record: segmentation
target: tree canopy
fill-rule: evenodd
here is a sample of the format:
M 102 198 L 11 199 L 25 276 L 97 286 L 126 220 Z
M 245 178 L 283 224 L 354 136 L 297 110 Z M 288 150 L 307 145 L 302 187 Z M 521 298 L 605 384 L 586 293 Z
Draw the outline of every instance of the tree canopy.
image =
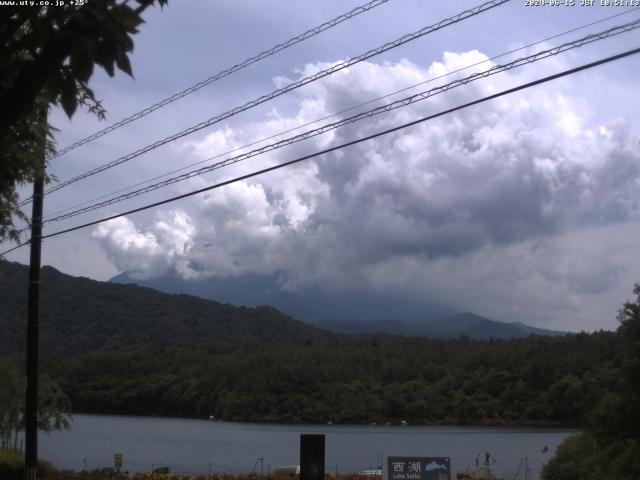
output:
M 244 342 L 269 343 L 331 343 L 343 340 L 344 336 L 316 328 L 294 319 L 271 307 L 238 307 L 183 294 L 179 295 L 163 293 L 149 288 L 98 281 L 66 275 L 46 265 L 42 270 L 40 282 L 40 348 L 43 353 L 78 353 L 96 351 L 129 350 L 190 344 L 197 345 L 227 345 Z M 14 355 L 24 353 L 25 344 L 28 267 L 16 263 L 0 261 L 0 270 L 5 276 L 0 283 L 0 355 Z
M 608 379 L 611 385 L 600 399 L 598 404 L 588 421 L 586 431 L 565 441 L 559 449 L 556 456 L 545 468 L 544 475 L 545 480 L 635 480 L 640 478 L 640 389 L 640 284 L 636 284 L 634 290 L 635 300 L 625 302 L 618 315 L 620 324 L 617 333 L 621 342 L 616 362 L 615 376 Z
M 44 371 L 58 382 L 71 399 L 75 412 L 196 417 L 207 418 L 211 415 L 229 420 L 247 421 L 367 423 L 398 423 L 403 420 L 416 424 L 532 425 L 583 426 L 587 424 L 598 401 L 615 386 L 617 352 L 621 345 L 613 331 L 557 337 L 535 336 L 511 340 L 477 341 L 466 339 L 439 340 L 422 338 L 383 337 L 353 344 L 282 344 L 188 345 L 170 348 L 148 348 L 130 352 L 97 352 L 80 355 L 57 355 L 46 357 Z
M 0 362 L 0 407 L 0 445 L 7 449 L 18 450 L 17 439 L 18 433 L 24 430 L 24 423 L 26 378 L 22 368 L 15 361 L 3 358 Z M 69 429 L 70 424 L 70 416 L 71 406 L 68 396 L 62 391 L 57 383 L 53 381 L 46 375 L 41 375 L 39 379 L 38 429 L 48 432 L 55 430 Z

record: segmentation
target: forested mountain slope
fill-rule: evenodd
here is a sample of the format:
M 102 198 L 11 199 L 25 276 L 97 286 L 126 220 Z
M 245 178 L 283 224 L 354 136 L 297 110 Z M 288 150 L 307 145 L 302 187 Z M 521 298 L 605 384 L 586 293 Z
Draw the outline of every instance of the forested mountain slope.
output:
M 135 285 L 120 285 L 66 275 L 51 267 L 46 266 L 42 268 L 40 313 L 41 351 L 73 354 L 81 352 L 131 350 L 149 347 L 163 347 L 191 344 L 210 345 L 214 344 L 223 345 L 239 343 L 323 343 L 340 341 L 345 337 L 306 324 L 291 318 L 270 307 L 244 308 L 182 294 L 168 294 Z M 24 350 L 25 344 L 28 268 L 18 263 L 0 262 L 0 355 L 16 355 Z
M 531 335 L 565 335 L 565 332 L 537 328 L 518 322 L 502 322 L 467 312 L 461 313 L 456 308 L 394 296 L 388 293 L 351 291 L 339 292 L 324 291 L 318 288 L 309 288 L 292 291 L 282 290 L 280 274 L 276 273 L 269 275 L 246 274 L 235 277 L 212 277 L 194 280 L 182 278 L 177 272 L 171 272 L 152 278 L 141 277 L 134 272 L 124 272 L 112 278 L 110 282 L 138 285 L 153 288 L 166 293 L 186 293 L 239 306 L 270 305 L 295 318 L 323 329 L 345 334 L 361 334 L 384 333 L 393 335 L 418 336 L 433 338 L 456 338 L 463 335 L 480 340 L 523 337 Z

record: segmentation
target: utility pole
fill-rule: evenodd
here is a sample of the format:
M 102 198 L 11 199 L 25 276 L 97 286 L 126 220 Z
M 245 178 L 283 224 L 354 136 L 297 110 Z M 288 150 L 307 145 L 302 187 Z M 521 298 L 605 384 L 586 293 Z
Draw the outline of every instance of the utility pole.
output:
M 25 480 L 36 480 L 38 452 L 37 446 L 38 424 L 38 385 L 39 363 L 39 308 L 42 224 L 44 179 L 45 173 L 47 107 L 41 115 L 42 129 L 41 150 L 38 154 L 42 155 L 40 168 L 35 172 L 33 190 L 31 228 L 28 303 L 27 330 L 27 363 L 26 368 L 27 378 L 25 420 Z

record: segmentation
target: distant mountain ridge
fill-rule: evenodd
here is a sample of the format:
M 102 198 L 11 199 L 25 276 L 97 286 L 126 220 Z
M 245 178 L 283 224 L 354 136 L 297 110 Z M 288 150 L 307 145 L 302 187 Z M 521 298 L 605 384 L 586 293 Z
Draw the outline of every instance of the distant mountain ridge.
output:
M 333 319 L 378 321 L 396 318 L 412 322 L 434 321 L 448 318 L 461 312 L 449 307 L 419 302 L 410 299 L 363 293 L 328 293 L 315 289 L 308 289 L 297 292 L 286 291 L 281 288 L 280 274 L 276 273 L 268 275 L 247 274 L 236 277 L 211 277 L 198 281 L 186 280 L 174 273 L 167 274 L 153 278 L 136 278 L 135 272 L 123 272 L 109 280 L 114 283 L 131 283 L 156 289 L 168 293 L 185 293 L 238 306 L 248 306 L 269 305 L 293 317 L 305 322 L 316 324 L 329 319 Z
M 132 283 L 172 293 L 187 293 L 239 306 L 271 305 L 286 314 L 321 328 L 344 334 L 359 334 L 380 333 L 409 336 L 422 336 L 434 338 L 455 338 L 465 335 L 473 339 L 484 340 L 527 336 L 532 334 L 543 335 L 563 335 L 567 333 L 533 327 L 517 322 L 511 323 L 495 321 L 469 312 L 462 312 L 447 306 L 423 303 L 413 300 L 387 296 L 360 293 L 332 294 L 315 290 L 304 290 L 300 292 L 286 292 L 279 287 L 279 274 L 265 275 L 248 274 L 233 278 L 209 278 L 198 281 L 185 280 L 175 274 L 167 274 L 156 278 L 140 279 L 135 278 L 135 272 L 125 272 L 114 277 L 110 281 L 116 283 Z
M 73 354 L 85 352 L 125 351 L 182 345 L 208 345 L 229 346 L 241 343 L 286 344 L 309 344 L 358 343 L 367 340 L 361 336 L 376 333 L 387 335 L 421 336 L 444 338 L 465 336 L 482 340 L 526 336 L 532 333 L 550 335 L 561 333 L 538 329 L 521 324 L 498 322 L 469 313 L 459 313 L 447 307 L 425 305 L 415 302 L 361 295 L 354 297 L 332 297 L 326 294 L 314 297 L 309 294 L 296 298 L 292 292 L 280 297 L 256 288 L 254 297 L 260 300 L 293 298 L 291 304 L 302 313 L 318 307 L 313 325 L 302 322 L 270 306 L 245 307 L 232 305 L 185 294 L 170 294 L 142 286 L 103 282 L 67 275 L 51 267 L 43 267 L 41 286 L 41 352 Z M 0 355 L 17 355 L 24 352 L 28 267 L 0 260 Z M 231 292 L 235 288 L 251 298 L 252 279 L 240 278 L 236 286 L 227 287 Z M 341 312 L 352 316 L 337 321 L 329 316 Z M 362 317 L 372 309 L 378 309 L 378 318 Z M 274 286 L 263 278 L 263 287 Z M 406 315 L 399 320 L 393 318 L 393 314 Z M 358 308 L 358 302 L 366 302 L 363 308 Z
M 566 334 L 563 332 L 538 328 L 519 323 L 510 323 L 494 321 L 469 312 L 465 312 L 442 320 L 420 323 L 407 323 L 396 320 L 386 320 L 370 322 L 347 321 L 343 320 L 323 321 L 314 324 L 321 328 L 345 334 L 384 333 L 395 335 L 416 336 L 445 339 L 466 336 L 472 339 L 480 340 L 501 339 L 523 337 L 533 334 L 554 336 Z
M 60 353 L 71 354 L 102 351 L 124 351 L 181 345 L 229 345 L 241 343 L 293 344 L 316 343 L 333 343 L 346 341 L 345 336 L 317 328 L 294 319 L 269 306 L 252 308 L 238 307 L 184 294 L 169 294 L 136 285 L 122 285 L 66 275 L 51 267 L 44 266 L 41 275 L 40 331 L 41 335 L 40 348 L 43 353 Z M 0 260 L 0 355 L 20 355 L 25 349 L 28 266 Z

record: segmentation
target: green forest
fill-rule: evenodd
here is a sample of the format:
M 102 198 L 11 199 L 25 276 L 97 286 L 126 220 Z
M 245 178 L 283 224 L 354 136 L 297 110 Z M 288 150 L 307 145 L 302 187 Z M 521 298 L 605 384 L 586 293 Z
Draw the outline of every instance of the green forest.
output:
M 41 352 L 75 354 L 82 352 L 138 350 L 153 347 L 168 347 L 178 345 L 232 345 L 241 341 L 278 344 L 312 342 L 344 342 L 346 336 L 317 328 L 294 319 L 269 306 L 253 308 L 234 306 L 183 294 L 168 294 L 135 285 L 116 284 L 67 275 L 45 265 L 42 269 L 40 298 Z M 23 353 L 25 347 L 28 268 L 24 265 L 0 260 L 0 355 L 17 355 Z
M 534 337 L 518 340 L 486 342 L 466 340 L 392 339 L 378 340 L 374 337 L 367 344 L 343 345 L 242 345 L 228 348 L 192 346 L 131 353 L 98 353 L 75 356 L 47 356 L 42 369 L 58 382 L 70 398 L 75 412 L 179 416 L 207 418 L 211 415 L 227 420 L 292 422 L 395 423 L 405 420 L 411 423 L 553 425 L 580 426 L 604 392 L 616 388 L 619 364 L 616 355 L 621 343 L 614 333 L 602 333 L 561 337 Z
M 624 304 L 618 315 L 620 325 L 617 331 L 620 344 L 616 352 L 616 369 L 611 372 L 615 376 L 614 384 L 605 390 L 599 399 L 596 407 L 585 419 L 584 432 L 569 438 L 561 444 L 555 456 L 546 466 L 544 472 L 544 480 L 637 480 L 640 475 L 640 284 L 636 284 L 634 291 L 635 299 Z
M 75 412 L 181 416 L 246 421 L 373 423 L 397 422 L 447 424 L 569 426 L 584 428 L 584 433 L 568 438 L 545 468 L 545 480 L 638 479 L 640 452 L 638 440 L 640 393 L 640 287 L 636 289 L 637 302 L 628 304 L 621 314 L 622 324 L 618 331 L 553 337 L 533 336 L 522 339 L 491 341 L 372 338 L 365 344 L 339 345 L 269 345 L 249 344 L 226 347 L 188 346 L 132 352 L 89 353 L 76 356 L 48 355 L 42 361 L 43 372 L 67 394 Z M 4 373 L 19 368 L 17 358 L 0 361 Z
M 44 305 L 53 306 L 44 340 L 51 339 L 56 348 L 45 350 L 41 360 L 43 391 L 51 393 L 40 401 L 52 414 L 44 428 L 64 428 L 69 404 L 73 412 L 174 416 L 240 421 L 306 423 L 383 423 L 556 426 L 581 428 L 584 432 L 567 440 L 545 468 L 545 480 L 640 479 L 640 285 L 634 289 L 635 299 L 621 306 L 618 331 L 480 341 L 464 337 L 446 340 L 372 335 L 353 336 L 339 335 L 311 327 L 269 308 L 243 309 L 182 295 L 172 296 L 129 285 L 104 286 L 90 280 L 69 278 L 52 269 L 45 270 Z M 1 343 L 17 349 L 0 358 L 0 404 L 9 407 L 0 410 L 0 436 L 4 446 L 15 444 L 15 432 L 21 429 L 21 392 L 24 388 L 22 350 L 5 337 Z M 21 336 L 18 326 L 21 275 L 2 283 L 8 307 L 0 317 L 15 328 L 2 331 Z M 153 310 L 161 311 L 165 305 L 173 305 L 145 337 L 145 326 L 154 323 Z M 155 332 L 169 326 L 169 331 L 159 338 Z M 118 318 L 115 328 L 105 318 Z M 105 321 L 99 329 L 94 316 Z M 125 342 L 128 334 L 136 335 L 133 341 Z M 78 310 L 71 306 L 79 303 L 85 306 Z M 224 341 L 214 341 L 219 333 Z M 83 346 L 72 354 L 73 346 Z

